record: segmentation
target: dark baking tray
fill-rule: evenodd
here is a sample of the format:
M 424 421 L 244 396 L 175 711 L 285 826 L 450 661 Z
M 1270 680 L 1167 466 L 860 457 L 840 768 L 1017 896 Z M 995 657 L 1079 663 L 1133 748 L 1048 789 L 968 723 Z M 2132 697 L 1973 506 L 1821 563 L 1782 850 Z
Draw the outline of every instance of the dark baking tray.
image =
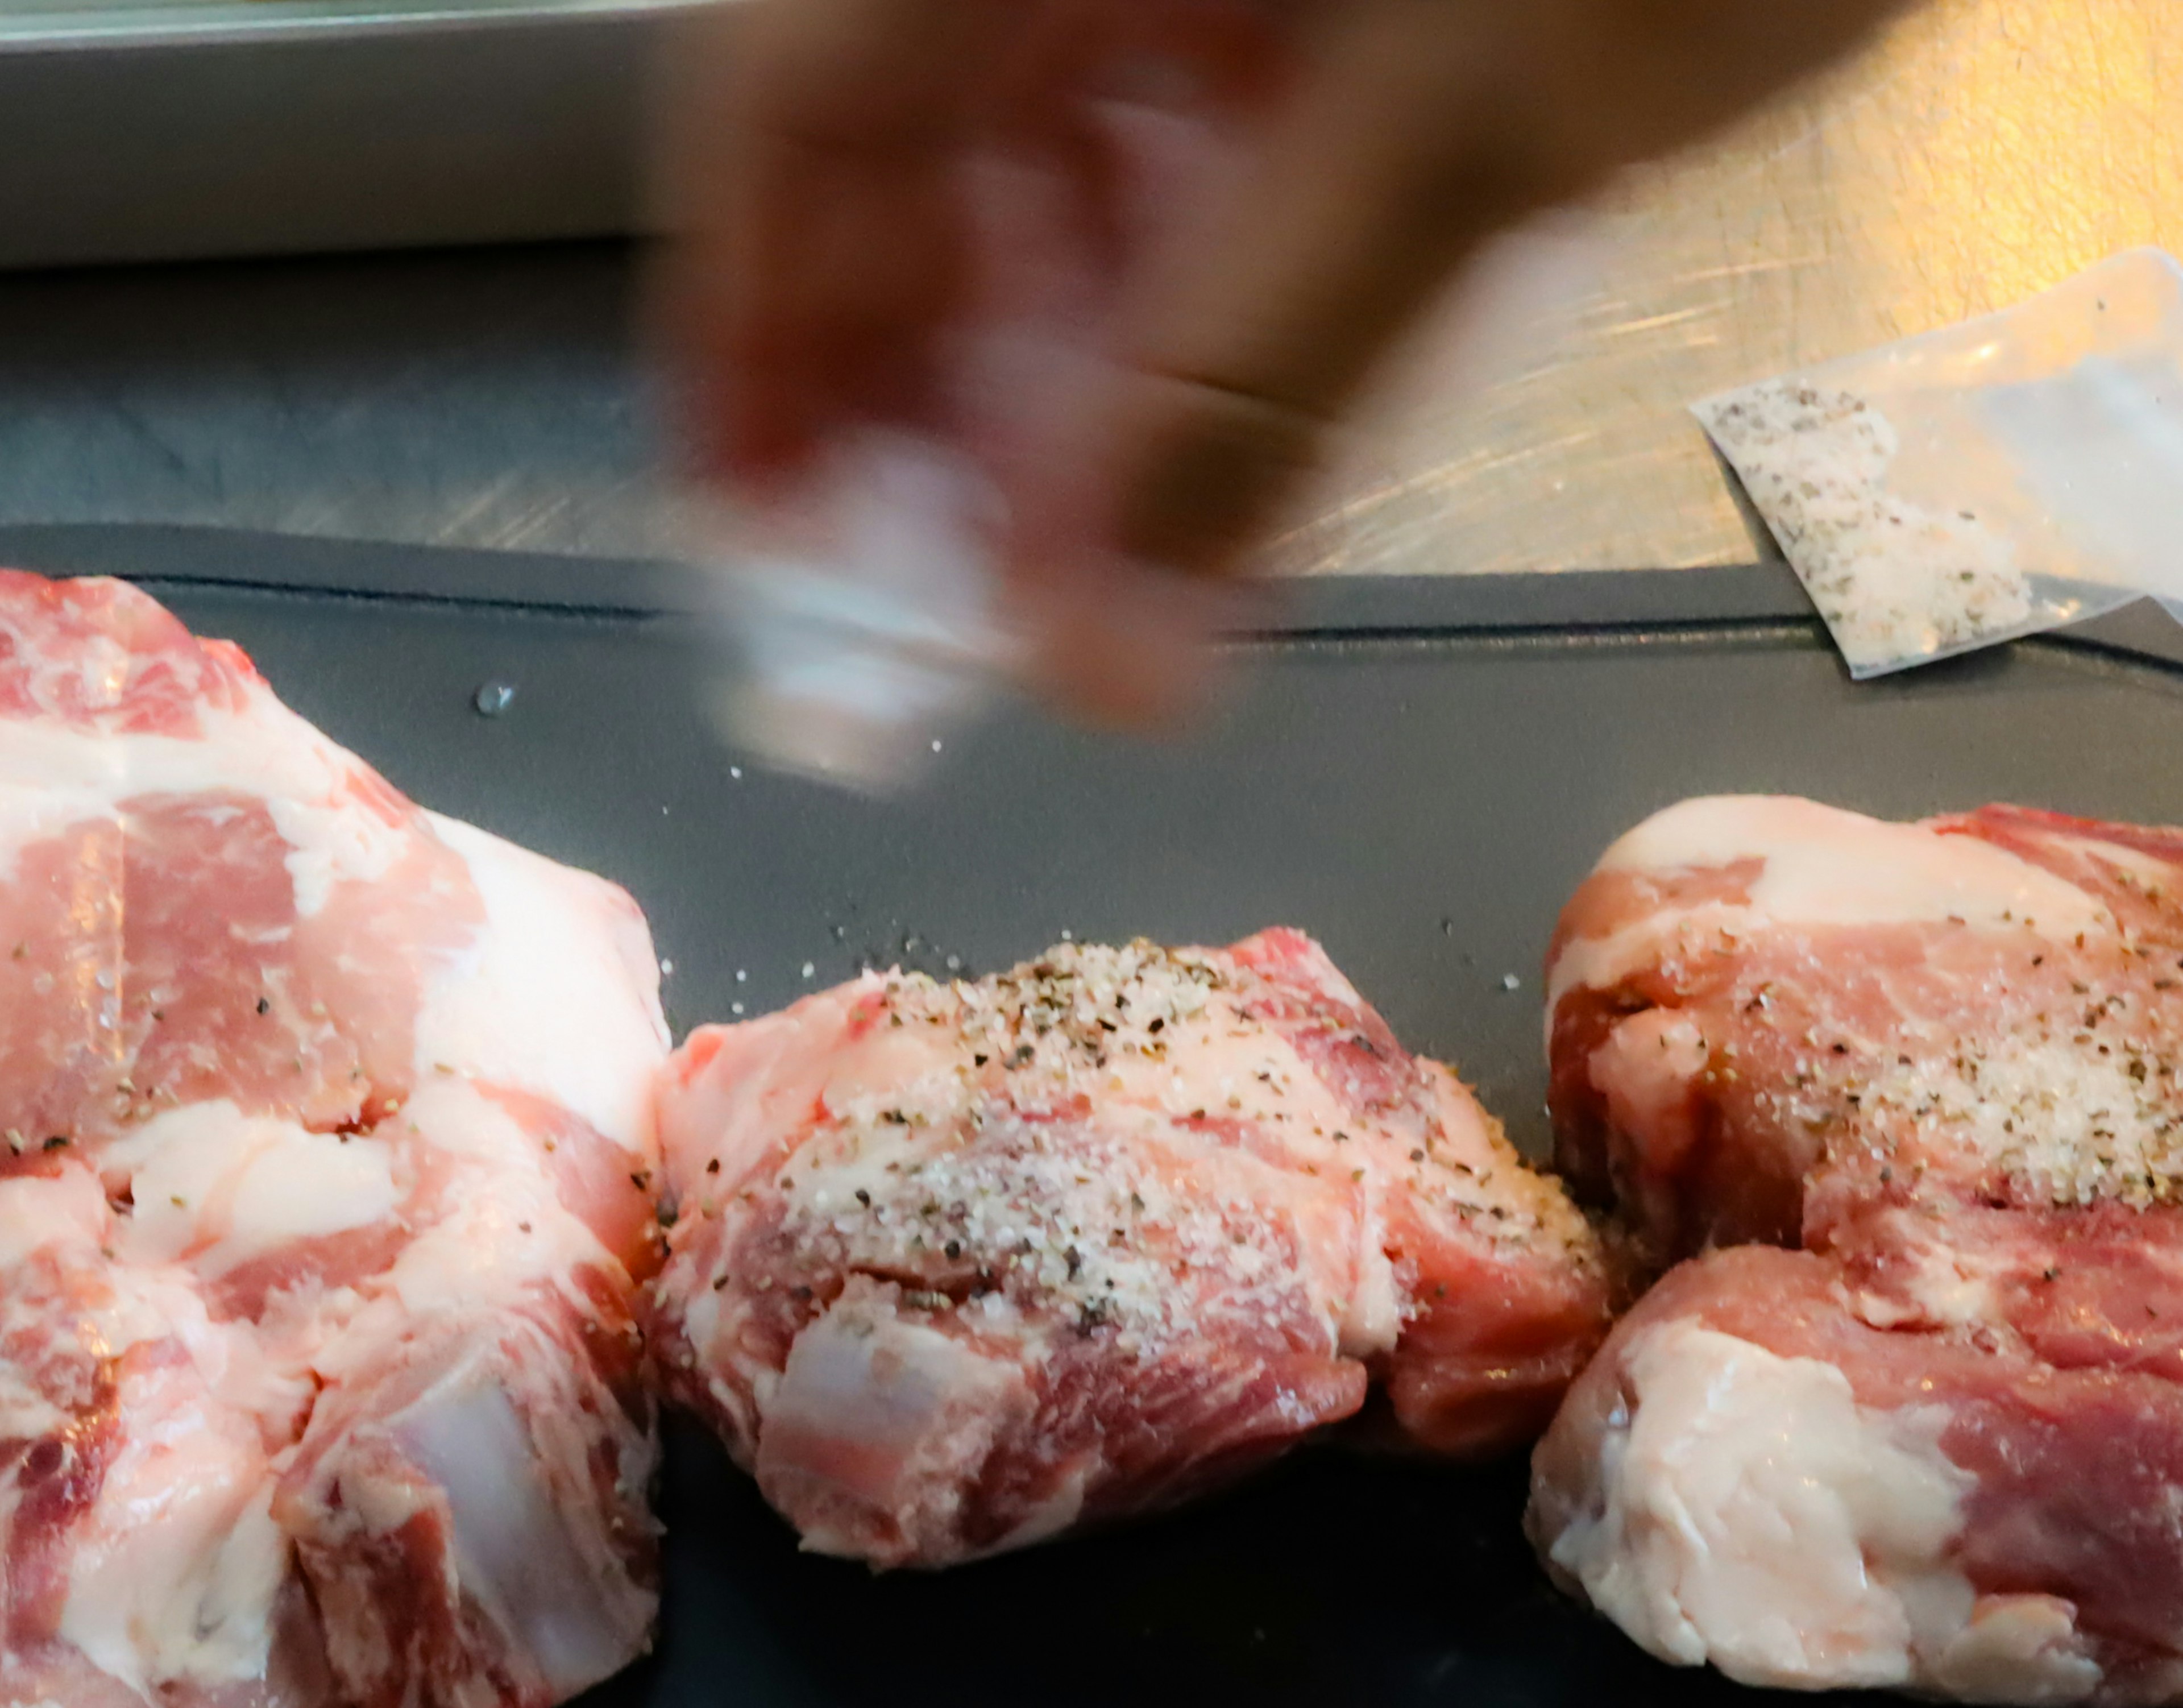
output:
M 2183 821 L 2183 631 L 2149 609 L 1871 684 L 1850 684 L 1786 569 L 1301 584 L 1280 629 L 1236 640 L 1247 667 L 1221 716 L 1187 741 L 1149 747 L 1069 732 L 1022 709 L 950 739 L 926 787 L 901 801 L 874 801 L 766 774 L 719 746 L 697 709 L 704 665 L 673 574 L 656 568 L 155 529 L 0 529 L 0 562 L 138 578 L 198 629 L 244 643 L 283 697 L 423 801 L 626 883 L 653 921 L 675 1025 L 777 1005 L 873 958 L 985 970 L 1074 934 L 1221 942 L 1275 921 L 1312 930 L 1412 1046 L 1455 1061 L 1530 1150 L 1544 1143 L 1537 964 L 1559 903 L 1608 840 L 1653 809 L 1692 793 L 1788 790 L 1904 817 L 1999 798 L 2136 821 Z M 586 1700 L 593 1707 L 873 1704 L 873 1708 L 1189 1702 L 1325 1708 L 1752 1700 L 1716 1678 L 1666 1670 L 1552 1594 L 1519 1536 L 1522 1467 L 1472 1472 L 1311 1451 L 1224 1499 L 1154 1522 L 936 1576 L 874 1578 L 853 1566 L 806 1558 L 716 1449 L 675 1427 L 660 1507 L 669 1524 L 667 1605 L 658 1655 Z M 488 680 L 515 687 L 506 715 L 480 717 L 472 696 Z

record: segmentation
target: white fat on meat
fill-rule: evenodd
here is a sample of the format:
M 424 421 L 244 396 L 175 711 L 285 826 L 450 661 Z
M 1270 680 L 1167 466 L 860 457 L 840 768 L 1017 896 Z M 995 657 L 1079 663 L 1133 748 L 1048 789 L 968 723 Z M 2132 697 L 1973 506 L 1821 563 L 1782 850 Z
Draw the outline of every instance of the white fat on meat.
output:
M 486 908 L 486 925 L 460 962 L 430 981 L 417 1027 L 419 1084 L 451 1071 L 547 1095 L 625 1149 L 642 1149 L 650 1143 L 653 1104 L 648 1077 L 630 1071 L 630 1064 L 657 1061 L 669 1041 L 656 1005 L 659 970 L 642 917 L 624 898 L 590 875 L 565 868 L 468 825 L 426 813 L 441 841 L 463 858 Z M 632 988 L 646 992 L 649 1005 L 599 1004 L 596 992 Z M 564 921 L 585 919 L 592 928 L 571 932 Z
M 452 1522 L 457 1572 L 467 1594 L 527 1654 L 557 1696 L 571 1694 L 614 1671 L 626 1651 L 626 1610 L 610 1607 L 591 1576 L 567 1569 L 582 1545 L 566 1524 L 528 1428 L 492 1369 L 479 1362 L 458 1370 L 391 1421 L 390 1428 L 412 1461 L 444 1491 Z
M 549 1284 L 585 1266 L 612 1262 L 589 1226 L 564 1206 L 544 1166 L 542 1144 L 497 1104 L 458 1078 L 446 1077 L 421 1088 L 399 1116 L 458 1168 L 445 1213 L 405 1248 L 390 1272 L 380 1306 L 389 1332 L 403 1315 L 426 1316 L 512 1296 L 535 1284 Z
M 74 1547 L 59 1633 L 108 1675 L 146 1693 L 179 1682 L 208 1685 L 261 1676 L 269 1655 L 275 1605 L 289 1566 L 289 1541 L 269 1516 L 273 1483 L 254 1421 L 236 1415 L 186 1366 L 160 1369 L 125 1381 L 122 1399 L 134 1424 Z
M 242 1331 L 213 1321 L 187 1275 L 170 1268 L 111 1268 L 71 1299 L 66 1330 L 72 1342 L 96 1358 L 115 1358 L 148 1342 L 174 1338 L 185 1349 L 208 1383 L 219 1384 L 246 1371 L 236 1385 L 248 1385 L 259 1369 Z M 31 1336 L 54 1327 L 51 1302 L 8 1274 L 14 1266 L 35 1255 L 49 1253 L 87 1267 L 100 1262 L 102 1249 L 115 1238 L 114 1222 L 95 1176 L 72 1167 L 54 1177 L 0 1179 L 0 1324 L 8 1333 Z
M 1745 1684 L 1805 1689 L 1937 1687 L 1965 1700 L 2066 1703 L 2091 1695 L 2102 1675 L 2080 1648 L 2067 1605 L 2041 1596 L 1979 1598 L 1949 1555 L 1974 1480 L 1939 1449 L 1936 1418 L 1914 1410 L 1888 1414 L 1859 1405 L 1841 1371 L 1816 1359 L 1787 1358 L 1687 1320 L 1651 1328 L 1624 1350 L 1624 1404 L 1608 1421 L 1586 1510 L 1547 1542 L 1548 1558 L 1644 1649 L 1676 1665 L 1710 1664 Z
M 1714 797 L 1688 800 L 1651 817 L 1609 848 L 1595 871 L 1653 875 L 1723 869 L 1751 860 L 1762 865 L 1746 903 L 1706 902 L 1685 909 L 1655 908 L 1636 922 L 1602 937 L 1578 939 L 1566 945 L 1549 973 L 1548 1025 L 1562 996 L 1575 988 L 1607 988 L 1660 957 L 1665 943 L 1692 949 L 1766 926 L 1830 926 L 1960 921 L 1981 926 L 2019 925 L 2058 943 L 2086 932 L 2113 930 L 2114 917 L 2101 902 L 2064 879 L 1975 837 L 1940 834 L 1923 826 L 1883 821 L 1800 798 L 1784 797 Z
M 414 833 L 408 826 L 359 809 L 352 792 L 360 768 L 355 760 L 260 688 L 253 688 L 250 704 L 239 712 L 204 709 L 201 736 L 114 735 L 57 723 L 10 721 L 0 762 L 0 882 L 9 876 L 21 849 L 75 823 L 116 819 L 125 801 L 142 796 L 231 793 L 262 801 L 291 851 L 286 860 L 299 917 L 315 916 L 338 882 L 371 882 L 387 874 Z
M 1001 1433 L 1028 1414 L 1034 1402 L 1027 1372 L 1018 1359 L 988 1357 L 960 1338 L 897 1317 L 888 1290 L 857 1280 L 827 1311 L 800 1332 L 767 1402 L 755 1472 L 769 1498 L 803 1515 L 803 1546 L 812 1551 L 860 1558 L 881 1549 L 913 1548 L 943 1538 L 954 1516 L 962 1482 L 977 1470 Z M 1045 1513 L 1044 1534 L 1064 1529 L 1077 1515 L 1074 1507 Z M 886 1515 L 893 1534 L 873 1535 L 874 1515 Z M 997 1296 L 987 1309 L 1007 1309 Z
M 0 1273 L 51 1245 L 66 1243 L 96 1248 L 108 1221 L 108 1205 L 95 1178 L 84 1171 L 69 1169 L 58 1176 L 19 1177 L 0 1183 Z
M 122 1255 L 132 1264 L 161 1265 L 189 1256 L 202 1272 L 215 1275 L 298 1242 L 373 1225 L 393 1213 L 405 1195 L 396 1180 L 392 1150 L 380 1138 L 312 1132 L 291 1121 L 245 1116 L 231 1102 L 219 1100 L 179 1107 L 155 1116 L 108 1149 L 103 1161 L 132 1177 L 135 1207 L 121 1240 Z

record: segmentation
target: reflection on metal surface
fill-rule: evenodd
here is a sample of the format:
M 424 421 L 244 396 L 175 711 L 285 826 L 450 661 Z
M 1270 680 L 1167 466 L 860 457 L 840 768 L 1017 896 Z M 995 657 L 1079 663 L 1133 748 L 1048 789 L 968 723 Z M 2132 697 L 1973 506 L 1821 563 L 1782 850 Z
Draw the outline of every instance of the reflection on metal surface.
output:
M 1861 63 L 1758 120 L 1725 146 L 1634 181 L 1581 231 L 1555 226 L 1497 291 L 1525 334 L 1501 349 L 1430 338 L 1313 521 L 1286 543 L 1283 563 L 1318 571 L 1414 572 L 1705 564 L 1748 558 L 1753 542 L 1686 403 L 1742 381 L 1864 348 L 2019 300 L 2119 250 L 2150 242 L 2183 251 L 2183 0 L 1939 0 Z M 653 415 L 628 320 L 630 257 L 604 246 L 69 275 L 0 275 L 0 521 L 173 520 L 612 556 L 656 546 Z M 1543 318 L 1541 296 L 1574 305 Z
M 396 541 L 603 555 L 642 553 L 661 499 L 650 474 L 657 453 L 630 322 L 630 257 L 620 245 L 570 245 L 290 262 L 0 275 L 0 521 L 178 523 Z
M 1314 520 L 1286 544 L 1283 560 L 1314 571 L 1409 573 L 1708 564 L 1748 559 L 1754 544 L 1686 403 L 1727 387 L 2004 307 L 2122 249 L 2148 243 L 2183 249 L 2183 6 L 2175 0 L 1945 0 L 1900 28 L 1869 56 L 1705 154 L 1640 176 L 1601 211 L 1595 289 L 1523 341 L 1534 357 L 1475 390 L 1450 383 L 1469 360 L 1447 337 L 1426 340 L 1399 382 L 1403 399 L 1360 447 Z

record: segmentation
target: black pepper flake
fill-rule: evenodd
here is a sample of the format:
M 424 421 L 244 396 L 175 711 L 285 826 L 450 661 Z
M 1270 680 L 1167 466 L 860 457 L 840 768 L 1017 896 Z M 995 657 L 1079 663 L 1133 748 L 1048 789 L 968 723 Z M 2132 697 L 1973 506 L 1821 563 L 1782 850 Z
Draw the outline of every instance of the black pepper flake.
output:
M 859 1188 L 855 1190 L 853 1195 L 861 1206 L 870 1208 L 873 1200 L 868 1189 Z
M 270 1006 L 269 999 L 262 994 L 256 1003 L 256 1013 L 263 1017 L 269 1013 Z
M 712 1290 L 717 1293 L 725 1289 L 728 1283 L 728 1277 L 724 1273 L 717 1277 L 712 1284 Z
M 1164 1017 L 1155 1017 L 1148 1024 L 1147 1029 L 1148 1033 L 1156 1034 L 1164 1029 L 1166 1023 Z
M 988 1055 L 983 1053 L 975 1054 L 973 1059 L 974 1065 L 981 1068 L 987 1065 L 989 1059 Z
M 709 1175 L 717 1175 L 720 1171 L 720 1163 L 719 1158 L 714 1158 L 708 1161 L 705 1171 Z
M 648 1171 L 633 1171 L 629 1177 L 633 1186 L 640 1191 L 647 1190 L 650 1184 L 651 1177 Z
M 950 1261 L 960 1259 L 963 1249 L 959 1239 L 950 1239 L 944 1245 L 943 1253 Z
M 67 1135 L 54 1135 L 45 1138 L 42 1148 L 47 1152 L 68 1147 L 71 1141 Z

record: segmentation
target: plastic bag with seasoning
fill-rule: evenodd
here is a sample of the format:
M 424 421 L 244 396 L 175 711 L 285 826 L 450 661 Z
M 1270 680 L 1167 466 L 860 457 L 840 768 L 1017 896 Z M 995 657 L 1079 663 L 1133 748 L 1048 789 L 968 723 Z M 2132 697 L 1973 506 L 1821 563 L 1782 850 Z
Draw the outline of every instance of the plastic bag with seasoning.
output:
M 1852 676 L 1863 680 L 2097 615 L 2146 594 L 2183 602 L 2183 265 L 2158 250 L 2127 253 L 2016 309 L 1703 401 L 1693 410 L 1745 487 L 1829 626 Z

